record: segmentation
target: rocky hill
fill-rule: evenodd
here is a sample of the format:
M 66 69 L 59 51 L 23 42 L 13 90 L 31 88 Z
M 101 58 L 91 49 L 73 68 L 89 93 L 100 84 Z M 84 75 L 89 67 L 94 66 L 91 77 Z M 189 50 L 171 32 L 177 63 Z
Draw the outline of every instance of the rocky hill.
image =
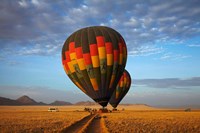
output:
M 58 106 L 67 105 L 72 105 L 72 103 L 63 101 L 55 101 L 49 105 L 53 105 Z
M 15 100 L 23 105 L 36 105 L 40 104 L 36 102 L 36 101 L 25 95 L 17 99 Z
M 21 105 L 21 103 L 15 100 L 10 99 L 2 97 L 0 97 L 0 105 Z
M 57 106 L 66 105 L 73 105 L 72 103 L 63 101 L 56 101 L 50 104 L 48 104 L 41 102 L 37 102 L 33 99 L 25 95 L 21 97 L 20 97 L 17 99 L 16 100 L 2 97 L 0 97 L 0 105 L 14 105 L 12 106 L 19 105 L 53 105 Z
M 61 101 L 57 100 L 49 104 L 44 103 L 42 102 L 38 102 L 31 98 L 25 95 L 21 97 L 20 97 L 17 99 L 16 100 L 2 97 L 0 97 L 0 105 L 10 105 L 8 106 L 13 105 L 13 106 L 22 105 L 46 105 L 61 106 L 67 106 L 71 105 L 82 106 L 89 106 L 98 105 L 100 104 L 90 101 L 81 101 L 74 104 L 70 103 L 71 102 Z M 132 106 L 143 107 L 150 107 L 149 105 L 143 104 L 120 104 L 120 105 L 129 107 L 127 106 L 134 107 Z

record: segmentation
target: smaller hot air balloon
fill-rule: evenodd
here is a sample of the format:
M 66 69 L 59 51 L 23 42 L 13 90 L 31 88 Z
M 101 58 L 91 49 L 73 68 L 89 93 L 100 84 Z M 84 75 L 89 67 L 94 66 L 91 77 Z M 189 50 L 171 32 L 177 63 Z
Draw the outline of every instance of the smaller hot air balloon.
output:
M 131 83 L 131 77 L 129 73 L 127 73 L 129 72 L 125 70 L 119 81 L 117 86 L 115 90 L 112 95 L 111 100 L 110 98 L 109 102 L 112 106 L 114 109 L 115 110 L 118 105 L 127 93 L 129 90 Z

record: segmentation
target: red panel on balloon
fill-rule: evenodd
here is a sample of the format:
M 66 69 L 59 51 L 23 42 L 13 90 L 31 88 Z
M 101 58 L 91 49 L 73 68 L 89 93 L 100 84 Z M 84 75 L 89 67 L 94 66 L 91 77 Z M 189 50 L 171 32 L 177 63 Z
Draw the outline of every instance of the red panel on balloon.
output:
M 69 53 L 69 51 L 67 51 L 65 52 L 66 60 L 67 62 L 71 61 Z
M 78 60 L 79 59 L 83 57 L 82 49 L 83 48 L 79 47 L 75 49 L 76 55 Z
M 104 47 L 105 45 L 104 37 L 102 36 L 97 36 L 96 38 L 98 47 Z
M 119 58 L 119 51 L 118 50 L 114 50 L 114 62 L 118 62 Z
M 96 44 L 90 44 L 90 52 L 91 56 L 95 56 L 98 55 L 98 51 L 97 46 Z
M 92 64 L 91 57 L 91 56 L 88 52 L 87 54 L 83 54 L 83 57 L 85 61 L 85 64 L 88 65 Z
M 106 54 L 112 54 L 113 53 L 113 49 L 112 44 L 111 42 L 106 42 L 105 46 L 106 44 Z
M 75 52 L 75 42 L 70 42 L 69 45 L 69 52 L 71 53 Z

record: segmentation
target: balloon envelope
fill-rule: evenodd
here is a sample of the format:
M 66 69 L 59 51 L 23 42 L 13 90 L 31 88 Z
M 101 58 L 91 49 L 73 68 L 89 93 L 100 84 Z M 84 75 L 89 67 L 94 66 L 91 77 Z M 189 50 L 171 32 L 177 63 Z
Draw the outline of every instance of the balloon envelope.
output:
M 62 53 L 62 63 L 65 71 L 68 76 L 74 84 L 86 94 L 101 105 L 106 106 L 112 94 L 115 89 L 120 78 L 123 73 L 126 64 L 127 56 L 127 50 L 125 42 L 122 36 L 118 32 L 113 29 L 108 27 L 98 26 L 94 26 L 92 27 L 87 27 L 79 30 L 70 35 L 65 42 L 63 46 Z
M 131 78 L 129 73 L 127 73 L 129 72 L 125 70 L 119 81 L 117 86 L 114 92 L 113 93 L 113 94 L 109 102 L 112 106 L 114 108 L 116 108 L 121 101 L 127 93 L 129 90 L 131 83 Z

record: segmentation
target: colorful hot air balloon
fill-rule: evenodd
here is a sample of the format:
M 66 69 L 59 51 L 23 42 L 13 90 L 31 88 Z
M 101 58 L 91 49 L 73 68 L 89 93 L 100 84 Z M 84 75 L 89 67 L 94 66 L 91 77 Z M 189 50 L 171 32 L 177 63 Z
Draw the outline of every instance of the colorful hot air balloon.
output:
M 127 93 L 129 90 L 131 83 L 131 78 L 129 73 L 127 73 L 129 72 L 125 70 L 119 81 L 117 86 L 114 92 L 113 93 L 113 94 L 109 102 L 112 106 L 114 108 L 116 108 L 121 101 Z
M 125 42 L 122 36 L 118 32 L 111 28 L 102 26 L 94 26 L 92 27 L 88 27 L 78 30 L 68 37 L 64 44 L 62 51 L 62 60 L 63 66 L 67 75 L 77 87 L 94 100 L 104 107 L 106 106 L 112 94 L 115 89 L 120 78 L 123 73 L 126 64 L 127 56 L 127 50 Z

